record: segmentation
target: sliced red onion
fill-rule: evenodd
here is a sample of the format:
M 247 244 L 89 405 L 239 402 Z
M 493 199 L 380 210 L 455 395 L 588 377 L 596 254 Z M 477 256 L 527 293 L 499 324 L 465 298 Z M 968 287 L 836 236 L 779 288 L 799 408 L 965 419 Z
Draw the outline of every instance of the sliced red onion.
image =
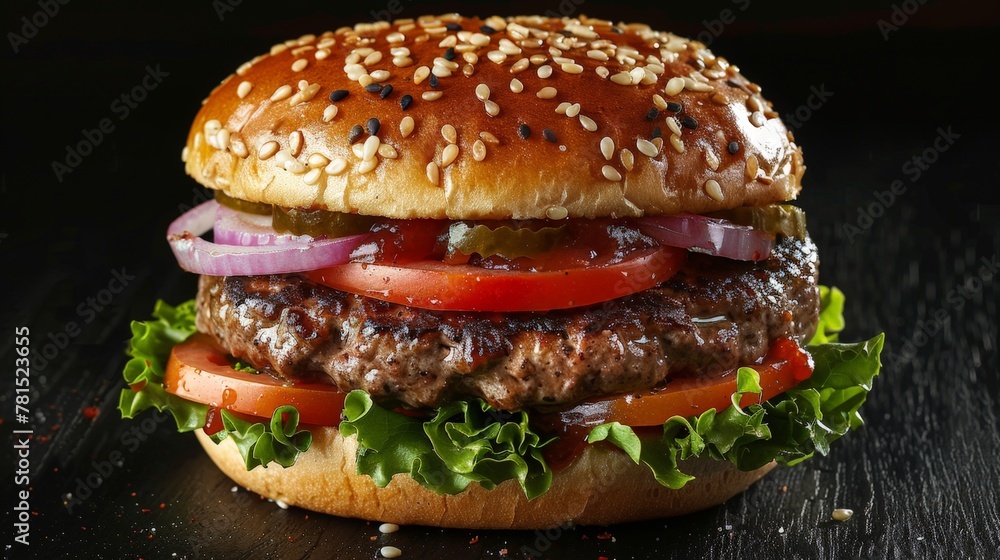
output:
M 182 215 L 168 226 L 167 239 L 181 268 L 193 273 L 215 276 L 242 276 L 276 274 L 306 271 L 347 263 L 351 252 L 366 238 L 364 234 L 305 242 L 293 241 L 274 245 L 256 246 L 242 246 L 224 245 L 207 241 L 199 237 L 213 227 L 219 204 L 213 200 L 209 200 Z
M 772 236 L 747 226 L 737 225 L 724 220 L 689 214 L 680 214 L 669 216 L 643 217 L 636 220 L 643 232 L 665 245 L 683 248 L 736 260 L 751 261 L 761 261 L 769 257 L 773 244 Z
M 313 241 L 313 237 L 307 235 L 279 234 L 272 227 L 272 216 L 251 214 L 235 210 L 219 204 L 216 214 L 213 231 L 214 241 L 221 245 L 257 246 L 283 244 L 291 242 L 306 243 Z

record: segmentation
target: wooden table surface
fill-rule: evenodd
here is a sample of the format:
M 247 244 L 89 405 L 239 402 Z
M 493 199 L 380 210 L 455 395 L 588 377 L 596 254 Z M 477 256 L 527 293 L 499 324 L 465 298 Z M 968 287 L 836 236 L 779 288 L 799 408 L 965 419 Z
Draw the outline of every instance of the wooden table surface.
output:
M 623 525 L 533 532 L 444 530 L 409 526 L 392 535 L 380 535 L 376 524 L 282 508 L 238 487 L 215 469 L 191 435 L 180 435 L 154 415 L 123 422 L 116 411 L 129 320 L 146 317 L 157 297 L 178 303 L 194 294 L 195 277 L 179 272 L 162 237 L 167 223 L 201 194 L 178 161 L 182 138 L 204 92 L 240 62 L 281 38 L 351 23 L 369 12 L 357 6 L 347 15 L 297 11 L 279 23 L 263 8 L 238 5 L 220 18 L 207 1 L 191 12 L 127 5 L 103 8 L 70 4 L 4 60 L 7 89 L 2 118 L 5 140 L 0 229 L 3 388 L 0 411 L 5 438 L 3 472 L 5 524 L 10 531 L 18 516 L 17 429 L 34 429 L 28 462 L 30 545 L 19 544 L 9 532 L 4 553 L 13 558 L 377 558 L 380 546 L 396 545 L 407 559 L 515 558 L 994 558 L 1000 556 L 1000 380 L 997 367 L 1000 242 L 996 141 L 984 126 L 997 118 L 986 91 L 969 83 L 982 79 L 997 30 L 997 14 L 970 2 L 945 10 L 925 5 L 885 39 L 877 21 L 892 17 L 891 5 L 869 11 L 850 3 L 828 19 L 808 7 L 795 14 L 755 5 L 738 15 L 713 44 L 760 84 L 784 115 L 806 104 L 813 86 L 833 92 L 796 130 L 809 168 L 800 205 L 807 210 L 809 230 L 820 248 L 822 283 L 838 285 L 848 295 L 846 341 L 886 332 L 885 366 L 863 411 L 867 426 L 836 443 L 830 455 L 779 470 L 722 506 L 681 518 Z M 585 14 L 648 20 L 694 35 L 735 1 L 684 7 L 677 15 L 588 1 Z M 33 357 L 28 422 L 17 422 L 14 383 L 15 327 L 29 326 Z M 104 117 L 115 118 L 116 129 L 59 182 L 50 165 Z M 158 63 L 170 76 L 121 121 L 109 104 Z M 954 139 L 918 177 L 906 164 L 944 133 Z M 40 8 L 34 2 L 15 2 L 8 15 L 11 30 Z M 403 2 L 407 15 L 455 9 L 452 3 L 419 10 Z M 835 507 L 855 510 L 849 522 L 831 520 Z M 886 193 L 897 179 L 907 189 L 890 201 Z

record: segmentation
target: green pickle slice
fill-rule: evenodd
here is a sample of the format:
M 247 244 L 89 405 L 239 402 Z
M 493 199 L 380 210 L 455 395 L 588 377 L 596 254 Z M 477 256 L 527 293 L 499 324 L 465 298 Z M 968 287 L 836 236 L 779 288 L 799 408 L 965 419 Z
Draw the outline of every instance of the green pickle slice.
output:
M 449 237 L 448 254 L 461 253 L 465 255 L 477 254 L 483 257 L 498 255 L 511 259 L 522 257 L 533 258 L 552 249 L 566 236 L 566 226 L 546 227 L 535 230 L 527 228 L 514 228 L 503 226 L 494 229 L 482 224 L 471 226 L 465 222 L 454 222 L 449 228 Z
M 798 239 L 804 239 L 806 235 L 806 225 L 805 212 L 801 209 L 792 205 L 782 204 L 759 207 L 744 207 L 712 213 L 710 217 L 725 219 L 739 225 L 748 226 L 770 233 Z
M 272 212 L 272 204 L 250 202 L 232 197 L 217 189 L 214 194 L 215 199 L 219 204 L 238 211 L 252 214 L 263 215 L 270 215 Z
M 283 233 L 291 233 L 295 235 L 309 235 L 316 237 L 323 235 L 333 238 L 368 232 L 375 221 L 373 217 L 347 213 L 335 212 L 323 210 L 307 210 L 295 208 L 283 208 L 276 205 L 273 208 L 273 226 L 276 231 Z

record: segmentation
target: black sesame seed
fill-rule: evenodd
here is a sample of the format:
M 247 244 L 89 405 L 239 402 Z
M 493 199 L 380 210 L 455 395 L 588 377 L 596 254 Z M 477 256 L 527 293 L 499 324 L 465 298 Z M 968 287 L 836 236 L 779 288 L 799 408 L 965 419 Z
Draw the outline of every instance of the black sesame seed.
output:
M 378 118 L 372 117 L 366 123 L 366 128 L 370 135 L 377 136 L 380 126 L 380 122 Z
M 677 113 L 683 110 L 683 104 L 676 102 L 667 102 L 667 110 L 672 112 Z
M 728 79 L 726 82 L 728 86 L 735 88 L 742 89 L 742 87 L 738 82 L 733 79 Z
M 450 47 L 448 48 L 447 48 L 444 54 L 444 58 L 449 61 L 455 60 L 454 59 L 456 55 L 454 47 Z
M 490 35 L 496 33 L 496 28 L 495 30 L 492 26 L 484 25 L 480 27 L 480 31 L 485 34 Z
M 652 139 L 658 138 L 662 137 L 662 133 L 661 128 L 658 126 L 653 129 L 651 136 Z
M 519 137 L 523 139 L 529 138 L 531 134 L 531 128 L 526 124 L 521 124 L 518 128 L 517 132 Z
M 705 66 L 704 62 L 697 58 L 693 58 L 686 61 L 689 65 L 699 70 L 704 70 Z
M 429 78 L 429 83 L 430 87 L 435 88 L 439 85 L 439 81 L 436 75 L 432 74 L 431 74 Z
M 552 143 L 558 142 L 555 133 L 551 129 L 545 128 L 542 133 L 544 138 L 548 141 Z
M 694 130 L 698 128 L 698 121 L 694 118 L 689 115 L 686 115 L 680 119 L 680 123 L 687 128 Z
M 624 32 L 623 30 L 617 27 L 613 26 L 612 28 L 611 26 L 611 31 L 617 34 L 623 34 Z
M 659 109 L 653 106 L 647 113 L 645 117 L 647 121 L 651 121 L 656 120 L 659 115 Z
M 349 135 L 349 144 L 353 145 L 364 133 L 364 128 L 359 124 L 355 124 L 351 129 Z
M 391 94 L 393 90 L 393 86 L 390 84 L 386 84 L 382 89 L 379 95 L 381 99 L 385 99 L 387 97 Z
M 373 83 L 366 86 L 365 87 L 366 91 L 373 93 L 377 93 L 381 91 L 383 87 L 379 84 L 377 83 Z
M 740 147 L 739 143 L 735 141 L 729 143 L 727 147 L 727 151 L 731 154 L 735 154 L 739 151 Z
M 452 31 L 458 31 L 462 30 L 462 26 L 456 23 L 450 22 L 445 24 L 445 26 L 447 30 Z
M 400 101 L 400 105 L 402 110 L 407 110 L 413 101 L 413 96 L 406 94 L 401 97 Z
M 558 31 L 561 35 L 568 37 L 572 37 L 574 35 L 572 31 L 565 29 L 563 29 Z
M 329 98 L 331 102 L 336 102 L 340 101 L 345 98 L 349 95 L 349 91 L 342 89 L 338 89 L 340 90 L 335 90 L 330 93 Z

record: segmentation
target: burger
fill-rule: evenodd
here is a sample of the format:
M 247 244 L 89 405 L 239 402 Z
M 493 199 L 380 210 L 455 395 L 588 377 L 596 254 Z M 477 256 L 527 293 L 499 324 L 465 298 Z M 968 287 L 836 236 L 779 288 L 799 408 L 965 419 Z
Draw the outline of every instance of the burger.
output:
M 129 419 L 150 408 L 171 412 L 180 432 L 193 431 L 214 463 L 235 482 L 268 498 L 338 516 L 447 527 L 544 528 L 566 523 L 605 524 L 685 514 L 727 501 L 774 468 L 828 452 L 831 442 L 863 423 L 858 413 L 878 372 L 882 336 L 857 344 L 841 344 L 843 293 L 818 285 L 818 255 L 795 200 L 805 171 L 801 150 L 757 85 L 703 44 L 645 26 L 586 18 L 509 17 L 469 18 L 453 14 L 357 25 L 286 41 L 244 64 L 212 91 L 195 117 L 182 154 L 187 173 L 215 196 L 179 217 L 168 228 L 167 239 L 181 269 L 200 275 L 196 298 L 175 306 L 159 302 L 150 320 L 134 323 L 119 410 Z

